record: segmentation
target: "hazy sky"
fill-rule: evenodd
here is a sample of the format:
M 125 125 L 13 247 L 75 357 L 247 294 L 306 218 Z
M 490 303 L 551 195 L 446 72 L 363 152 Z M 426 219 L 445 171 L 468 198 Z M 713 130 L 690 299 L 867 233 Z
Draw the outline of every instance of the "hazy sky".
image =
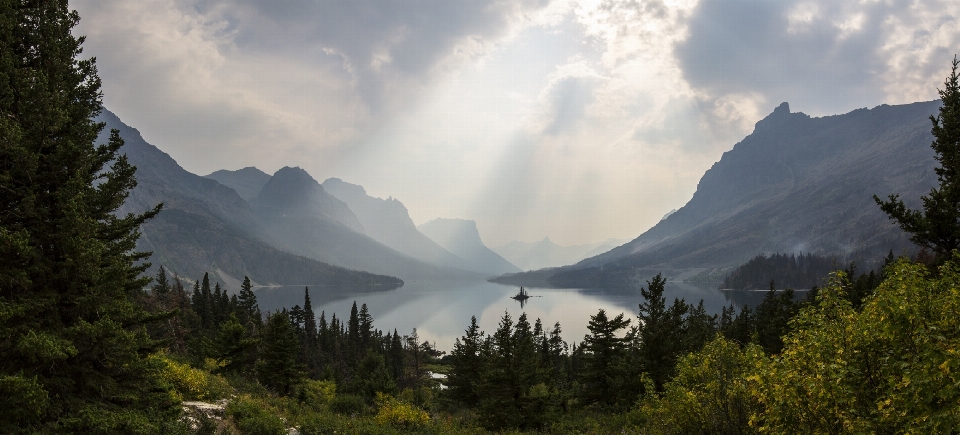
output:
M 610 238 L 634 238 L 690 199 L 702 174 L 780 102 L 813 116 L 843 113 L 862 107 L 933 100 L 960 45 L 960 1 L 738 1 L 540 1 L 82 0 L 71 3 L 82 15 L 76 34 L 86 35 L 85 56 L 97 56 L 106 106 L 188 170 L 203 175 L 216 170 L 255 166 L 270 173 L 284 166 L 301 166 L 320 181 L 333 176 L 364 186 L 372 196 L 400 198 L 417 224 L 439 217 L 475 219 L 486 244 L 496 246 L 517 239 L 531 242 L 547 236 L 560 244 L 579 244 Z

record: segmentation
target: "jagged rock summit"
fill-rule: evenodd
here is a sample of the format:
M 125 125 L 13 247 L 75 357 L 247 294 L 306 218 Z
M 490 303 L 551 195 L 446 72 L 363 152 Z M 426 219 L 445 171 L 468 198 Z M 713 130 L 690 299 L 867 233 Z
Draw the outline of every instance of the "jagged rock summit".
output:
M 496 275 L 507 273 L 520 272 L 519 268 L 485 246 L 481 239 L 475 221 L 470 220 L 437 218 L 421 225 L 416 228 L 443 248 L 473 265 L 473 269 Z

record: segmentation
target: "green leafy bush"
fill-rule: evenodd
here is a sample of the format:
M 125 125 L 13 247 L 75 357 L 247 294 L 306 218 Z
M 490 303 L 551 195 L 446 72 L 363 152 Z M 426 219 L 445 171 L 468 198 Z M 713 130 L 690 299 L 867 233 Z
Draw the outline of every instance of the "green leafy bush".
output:
M 366 404 L 363 398 L 355 395 L 344 394 L 342 395 L 337 395 L 329 404 L 329 409 L 334 412 L 340 414 L 349 415 L 362 414 L 366 409 Z
M 228 415 L 234 419 L 237 427 L 243 435 L 282 435 L 286 433 L 286 426 L 283 421 L 269 405 L 262 401 L 256 400 L 246 396 L 241 396 L 230 402 L 226 410 Z

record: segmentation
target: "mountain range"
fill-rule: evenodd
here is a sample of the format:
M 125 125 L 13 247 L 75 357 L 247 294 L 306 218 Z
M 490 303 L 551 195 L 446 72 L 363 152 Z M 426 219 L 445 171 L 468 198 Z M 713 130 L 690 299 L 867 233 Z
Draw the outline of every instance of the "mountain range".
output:
M 234 190 L 215 181 L 188 172 L 168 155 L 145 141 L 137 130 L 123 123 L 113 113 L 104 110 L 97 120 L 106 124 L 99 140 L 105 142 L 110 129 L 118 129 L 125 143 L 121 151 L 136 168 L 137 185 L 130 194 L 118 213 L 141 213 L 163 202 L 163 211 L 142 226 L 137 250 L 153 252 L 151 271 L 155 271 L 160 265 L 188 280 L 197 280 L 206 272 L 235 291 L 244 276 L 249 276 L 256 285 L 297 284 L 343 286 L 347 285 L 357 288 L 386 289 L 401 286 L 403 281 L 393 277 L 344 269 L 278 249 L 262 239 L 259 220 L 250 205 Z
M 918 208 L 920 197 L 936 185 L 929 116 L 936 113 L 941 102 L 935 101 L 893 106 L 883 105 L 870 109 L 860 109 L 841 115 L 817 117 L 791 112 L 786 102 L 756 124 L 754 131 L 728 151 L 703 176 L 691 201 L 627 244 L 566 267 L 500 277 L 496 281 L 513 283 L 537 281 L 560 287 L 585 287 L 642 283 L 644 279 L 661 272 L 674 279 L 715 277 L 761 253 L 811 253 L 843 259 L 879 259 L 892 250 L 897 254 L 916 252 L 906 235 L 879 210 L 872 197 L 899 193 L 909 207 Z
M 363 188 L 333 178 L 325 183 L 343 199 L 330 193 L 302 168 L 283 167 L 271 176 L 253 167 L 233 171 L 221 170 L 204 177 L 186 171 L 170 156 L 144 140 L 137 130 L 123 123 L 114 113 L 104 110 L 97 120 L 107 125 L 98 141 L 105 142 L 109 131 L 116 128 L 126 143 L 121 150 L 136 168 L 138 183 L 118 213 L 141 213 L 163 202 L 162 212 L 142 226 L 138 249 L 152 252 L 150 274 L 160 266 L 191 282 L 206 273 L 235 291 L 244 276 L 249 276 L 255 285 L 302 285 L 384 289 L 395 288 L 403 284 L 403 279 L 479 279 L 518 269 L 489 269 L 485 264 L 477 267 L 469 261 L 451 253 L 418 231 L 402 203 L 392 198 L 384 200 L 367 196 Z M 355 214 L 348 202 L 359 211 Z

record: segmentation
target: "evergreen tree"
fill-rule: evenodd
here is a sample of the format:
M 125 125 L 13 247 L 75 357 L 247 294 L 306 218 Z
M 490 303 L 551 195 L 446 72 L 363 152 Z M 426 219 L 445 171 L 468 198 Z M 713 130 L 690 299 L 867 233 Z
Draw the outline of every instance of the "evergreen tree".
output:
M 159 211 L 159 206 L 144 214 L 116 214 L 135 183 L 134 168 L 118 151 L 124 142 L 114 130 L 106 145 L 94 145 L 103 125 L 91 121 L 102 109 L 100 83 L 93 59 L 79 60 L 83 39 L 70 34 L 80 17 L 62 0 L 4 0 L 0 2 L 0 232 L 0 364 L 0 432 L 53 433 L 157 433 L 180 412 L 158 381 L 159 368 L 145 356 L 156 348 L 142 327 L 151 318 L 134 302 L 150 282 L 140 276 L 149 265 L 142 262 L 149 254 L 134 252 L 140 225 Z
M 476 406 L 479 400 L 478 390 L 483 368 L 483 356 L 480 352 L 484 334 L 480 330 L 475 316 L 471 316 L 471 325 L 465 331 L 465 335 L 457 339 L 451 352 L 451 369 L 447 381 L 451 397 L 456 401 L 469 407 Z
M 222 365 L 218 372 L 241 373 L 252 368 L 256 360 L 256 347 L 260 341 L 252 336 L 251 332 L 240 323 L 235 314 L 231 313 L 226 321 L 222 323 L 218 329 L 213 345 L 214 350 L 213 357 Z
M 486 353 L 489 357 L 489 361 L 485 368 L 481 381 L 480 392 L 480 402 L 478 411 L 484 426 L 490 429 L 499 429 L 511 427 L 520 427 L 523 422 L 523 417 L 517 403 L 519 394 L 513 383 L 515 379 L 514 372 L 514 352 L 515 348 L 513 344 L 514 328 L 511 316 L 505 312 L 495 333 L 489 338 Z
M 580 396 L 581 400 L 584 405 L 612 406 L 616 404 L 619 394 L 617 390 L 623 387 L 626 361 L 625 362 L 628 338 L 619 336 L 620 332 L 629 326 L 630 320 L 624 319 L 622 313 L 612 319 L 608 318 L 605 312 L 602 308 L 597 314 L 591 317 L 588 327 L 590 334 L 585 336 L 581 349 L 583 357 L 583 365 L 579 377 L 583 389 Z
M 960 63 L 955 55 L 950 74 L 945 80 L 944 89 L 938 90 L 942 103 L 937 116 L 931 116 L 932 133 L 935 138 L 931 145 L 941 166 L 935 168 L 939 184 L 939 188 L 932 188 L 928 196 L 922 196 L 923 211 L 907 209 L 898 194 L 891 194 L 886 202 L 875 196 L 873 197 L 880 208 L 906 232 L 911 234 L 911 240 L 918 245 L 932 250 L 940 261 L 946 260 L 954 250 L 960 248 L 960 81 L 956 72 Z
M 647 288 L 641 288 L 641 294 L 645 301 L 640 304 L 638 317 L 639 321 L 636 337 L 639 341 L 639 350 L 640 364 L 650 376 L 659 390 L 666 381 L 672 376 L 677 360 L 683 352 L 683 332 L 684 318 L 690 307 L 682 300 L 675 299 L 674 303 L 668 308 L 666 304 L 666 299 L 663 295 L 666 281 L 660 273 L 647 283 Z
M 200 316 L 202 326 L 204 330 L 210 330 L 215 326 L 214 317 L 214 300 L 212 291 L 210 286 L 209 275 L 205 272 L 200 285 L 200 294 L 201 304 L 199 307 L 195 306 L 194 308 Z
M 304 377 L 304 367 L 298 362 L 299 348 L 299 342 L 295 331 L 291 324 L 289 317 L 285 312 L 269 315 L 263 336 L 262 345 L 259 354 L 260 358 L 256 365 L 259 378 L 264 385 L 279 394 L 284 395 L 290 394 L 295 386 L 299 385 Z
M 250 281 L 249 277 L 245 276 L 240 289 L 238 300 L 238 318 L 246 327 L 251 328 L 258 329 L 262 322 L 262 315 L 258 306 L 257 299 L 252 289 L 252 285 Z
M 159 298 L 165 298 L 170 291 L 171 291 L 171 287 L 167 278 L 167 273 L 163 266 L 160 266 L 155 279 L 155 283 L 152 287 L 152 291 L 153 295 Z
M 374 328 L 373 323 L 373 319 L 369 312 L 365 303 L 361 307 L 358 313 L 358 320 L 359 332 L 358 336 L 361 348 L 366 349 L 370 347 L 373 343 Z

